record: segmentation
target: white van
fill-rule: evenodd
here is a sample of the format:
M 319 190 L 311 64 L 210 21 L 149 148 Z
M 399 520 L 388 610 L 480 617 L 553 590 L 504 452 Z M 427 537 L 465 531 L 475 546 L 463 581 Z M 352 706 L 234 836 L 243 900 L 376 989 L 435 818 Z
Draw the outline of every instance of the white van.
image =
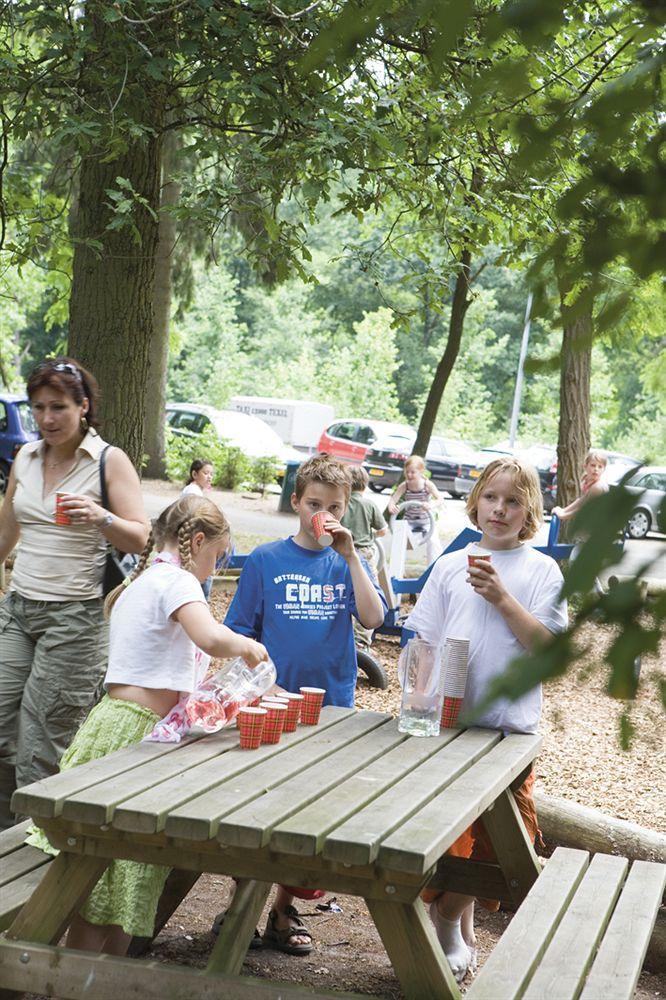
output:
M 234 396 L 229 405 L 231 409 L 260 418 L 276 432 L 284 443 L 310 451 L 315 449 L 322 431 L 332 420 L 334 416 L 333 407 L 327 404 L 309 401 L 255 396 Z

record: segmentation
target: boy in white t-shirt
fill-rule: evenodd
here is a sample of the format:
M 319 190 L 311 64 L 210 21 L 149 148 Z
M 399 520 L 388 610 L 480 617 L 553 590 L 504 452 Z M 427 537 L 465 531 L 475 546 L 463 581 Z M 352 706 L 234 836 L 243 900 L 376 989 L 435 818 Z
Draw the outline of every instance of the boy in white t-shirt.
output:
M 439 558 L 405 626 L 435 645 L 449 636 L 469 639 L 469 668 L 462 711 L 472 709 L 484 696 L 492 680 L 503 673 L 511 660 L 545 642 L 568 625 L 566 604 L 559 599 L 563 576 L 554 560 L 523 543 L 535 535 L 543 518 L 542 496 L 536 470 L 509 456 L 491 462 L 484 470 L 467 500 L 467 516 L 482 532 L 480 545 L 492 557 L 469 566 L 467 549 Z M 424 890 L 423 897 L 452 970 L 459 980 L 475 965 L 474 898 L 456 893 Z M 514 702 L 498 698 L 474 724 L 509 732 L 534 733 L 541 715 L 541 686 L 537 686 Z M 480 860 L 496 859 L 482 821 L 477 821 L 450 847 L 449 854 Z M 532 794 L 533 772 L 514 794 L 529 836 L 534 840 L 539 831 Z M 488 909 L 497 909 L 497 901 L 481 901 Z

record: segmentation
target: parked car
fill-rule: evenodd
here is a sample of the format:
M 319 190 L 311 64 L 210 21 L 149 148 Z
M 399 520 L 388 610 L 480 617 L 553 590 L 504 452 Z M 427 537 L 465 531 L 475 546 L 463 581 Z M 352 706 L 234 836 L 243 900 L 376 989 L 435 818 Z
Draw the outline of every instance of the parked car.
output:
M 409 426 L 382 421 L 351 419 L 344 419 L 332 423 L 322 432 L 316 450 L 321 454 L 328 454 L 354 464 L 362 464 L 368 450 L 380 437 L 395 436 L 414 439 L 414 431 Z
M 476 481 L 487 464 L 500 457 L 505 457 L 512 453 L 508 451 L 486 448 L 482 448 L 476 454 L 474 463 L 468 468 L 462 470 L 462 474 L 456 477 L 454 484 L 455 493 L 460 496 L 467 496 L 471 491 Z
M 230 410 L 220 410 L 202 404 L 172 403 L 166 406 L 166 424 L 177 434 L 191 436 L 201 434 L 207 427 L 212 427 L 222 439 L 237 447 L 249 458 L 276 457 L 280 464 L 280 475 L 284 474 L 284 467 L 288 461 L 302 462 L 304 456 L 291 446 L 284 444 L 276 432 L 258 417 Z
M 4 394 L 0 395 L 0 492 L 4 494 L 6 490 L 11 466 L 17 453 L 23 445 L 29 441 L 38 439 L 39 435 L 28 398 L 24 395 Z
M 666 467 L 660 466 L 644 466 L 632 475 L 624 484 L 628 490 L 638 496 L 636 505 L 629 518 L 626 528 L 627 534 L 634 539 L 639 539 L 645 537 L 649 531 L 666 532 Z
M 431 438 L 425 458 L 427 468 L 435 485 L 457 497 L 461 495 L 455 490 L 455 480 L 467 473 L 476 462 L 476 452 L 466 442 L 435 436 Z M 395 486 L 401 477 L 404 463 L 414 446 L 415 434 L 408 437 L 393 435 L 380 439 L 368 450 L 364 464 L 370 478 L 370 488 L 376 492 Z

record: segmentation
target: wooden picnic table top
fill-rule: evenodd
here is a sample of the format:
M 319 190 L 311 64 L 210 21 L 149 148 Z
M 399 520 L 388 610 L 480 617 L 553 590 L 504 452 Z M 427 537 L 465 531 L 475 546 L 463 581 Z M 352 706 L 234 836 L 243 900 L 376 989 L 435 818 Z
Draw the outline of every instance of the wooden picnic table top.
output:
M 12 803 L 15 810 L 41 822 L 56 819 L 66 828 L 93 827 L 127 841 L 140 834 L 142 842 L 155 833 L 181 844 L 216 841 L 223 847 L 270 850 L 303 858 L 318 855 L 332 862 L 382 867 L 386 871 L 421 876 L 428 871 L 462 831 L 487 808 L 532 761 L 541 743 L 537 735 L 502 735 L 493 729 L 443 730 L 438 737 L 413 738 L 398 731 L 397 719 L 384 713 L 326 707 L 317 726 L 300 726 L 293 734 L 284 734 L 279 745 L 264 745 L 255 751 L 240 750 L 236 728 L 179 744 L 141 743 L 18 790 Z
M 236 728 L 177 744 L 140 743 L 21 789 L 12 798 L 15 812 L 32 816 L 63 854 L 59 885 L 67 883 L 79 854 L 83 886 L 83 868 L 118 858 L 160 863 L 193 872 L 216 872 L 240 878 L 238 898 L 247 902 L 247 917 L 239 916 L 240 940 L 234 945 L 231 926 L 223 929 L 234 960 L 214 951 L 210 971 L 238 972 L 257 917 L 273 882 L 351 893 L 365 898 L 407 996 L 460 996 L 418 898 L 421 888 L 432 879 L 448 847 L 478 817 L 483 816 L 498 855 L 500 878 L 523 898 L 539 871 L 521 825 L 509 786 L 529 768 L 542 742 L 537 735 L 507 735 L 485 729 L 443 730 L 437 737 L 421 738 L 399 733 L 398 720 L 384 713 L 326 706 L 318 726 L 300 726 L 277 745 L 264 745 L 254 751 L 240 750 Z M 47 943 L 57 930 L 54 916 L 48 930 L 37 930 L 37 912 L 55 891 L 57 876 L 18 920 L 9 936 Z

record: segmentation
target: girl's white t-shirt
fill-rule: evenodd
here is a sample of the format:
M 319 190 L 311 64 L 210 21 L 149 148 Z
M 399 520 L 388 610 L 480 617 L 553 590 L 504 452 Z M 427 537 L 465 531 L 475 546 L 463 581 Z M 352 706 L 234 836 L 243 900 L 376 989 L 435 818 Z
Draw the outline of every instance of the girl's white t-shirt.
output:
M 200 673 L 200 666 L 197 660 L 197 648 L 180 624 L 170 616 L 181 607 L 193 602 L 206 604 L 201 585 L 193 574 L 170 562 L 160 561 L 148 567 L 116 601 L 110 619 L 110 641 L 109 662 L 104 684 L 128 684 L 148 688 L 189 692 L 195 689 Z
M 192 495 L 203 497 L 204 495 L 202 488 L 195 482 L 191 482 L 185 486 L 181 492 L 181 496 Z
M 508 664 L 526 651 L 496 608 L 473 590 L 467 581 L 468 553 L 467 549 L 442 556 L 436 563 L 413 610 L 404 624 L 427 641 L 437 645 L 448 637 L 469 639 L 469 663 L 463 710 L 470 709 L 483 698 L 491 681 L 504 672 Z M 559 599 L 563 578 L 556 561 L 526 544 L 513 549 L 492 552 L 492 564 L 508 592 L 553 634 L 568 627 L 567 605 Z M 535 733 L 541 716 L 542 693 L 539 685 L 514 702 L 499 698 L 474 724 L 479 726 L 521 733 Z

